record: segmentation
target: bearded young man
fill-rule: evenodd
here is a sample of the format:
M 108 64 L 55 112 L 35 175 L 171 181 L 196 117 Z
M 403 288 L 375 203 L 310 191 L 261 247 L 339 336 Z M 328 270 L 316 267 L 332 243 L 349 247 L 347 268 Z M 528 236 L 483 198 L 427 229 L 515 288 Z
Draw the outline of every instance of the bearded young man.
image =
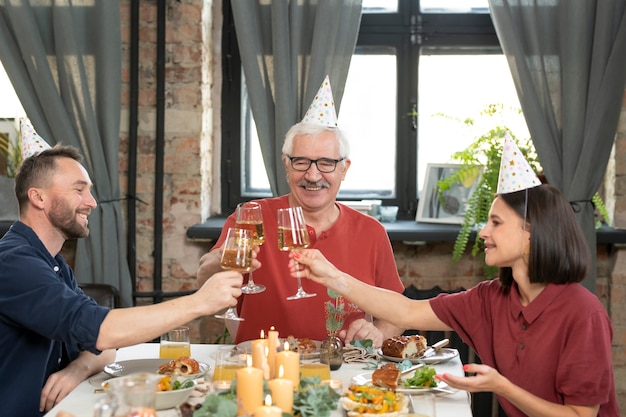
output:
M 151 340 L 171 329 L 204 315 L 212 314 L 235 303 L 241 293 L 242 275 L 231 271 L 219 273 L 194 294 L 155 305 L 113 310 L 100 306 L 80 290 L 71 269 L 59 253 L 65 240 L 85 237 L 89 234 L 88 217 L 97 204 L 91 192 L 92 184 L 76 148 L 58 145 L 25 159 L 19 169 L 14 183 L 20 211 L 20 220 L 14 223 L 0 242 L 0 374 L 6 377 L 0 388 L 3 415 L 15 417 L 36 417 L 49 410 L 86 378 L 101 371 L 105 365 L 115 359 L 115 349 Z

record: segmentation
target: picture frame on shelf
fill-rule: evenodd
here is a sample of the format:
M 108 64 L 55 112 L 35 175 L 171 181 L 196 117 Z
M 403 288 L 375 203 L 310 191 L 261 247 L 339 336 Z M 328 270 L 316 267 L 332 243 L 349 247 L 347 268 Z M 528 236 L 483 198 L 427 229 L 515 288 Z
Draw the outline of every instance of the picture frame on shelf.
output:
M 482 167 L 477 165 L 474 175 L 469 176 L 466 180 L 454 183 L 449 189 L 442 192 L 439 191 L 438 182 L 453 175 L 459 171 L 464 165 L 460 164 L 440 163 L 429 163 L 426 169 L 426 173 L 423 187 L 420 194 L 416 216 L 416 222 L 452 224 L 463 224 L 466 211 L 467 203 L 479 183 L 482 172 Z

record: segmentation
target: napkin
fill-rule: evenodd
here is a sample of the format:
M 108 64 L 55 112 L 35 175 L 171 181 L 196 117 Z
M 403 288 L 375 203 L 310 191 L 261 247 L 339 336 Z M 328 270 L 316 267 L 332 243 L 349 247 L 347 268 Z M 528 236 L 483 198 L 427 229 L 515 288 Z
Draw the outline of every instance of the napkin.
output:
M 368 350 L 364 348 L 351 345 L 343 347 L 343 355 L 344 363 L 368 363 L 372 361 L 372 360 L 377 361 L 378 358 L 376 354 L 368 352 Z

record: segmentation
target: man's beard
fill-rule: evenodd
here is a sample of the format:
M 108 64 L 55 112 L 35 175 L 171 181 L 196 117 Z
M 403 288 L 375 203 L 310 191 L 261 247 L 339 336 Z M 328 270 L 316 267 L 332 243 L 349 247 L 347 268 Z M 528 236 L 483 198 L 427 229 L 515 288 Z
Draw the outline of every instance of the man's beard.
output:
M 74 210 L 68 207 L 68 206 L 63 199 L 57 198 L 53 203 L 49 216 L 50 222 L 62 232 L 65 236 L 66 240 L 87 237 L 89 234 L 89 230 L 87 226 L 83 226 L 77 219 L 78 213 Z

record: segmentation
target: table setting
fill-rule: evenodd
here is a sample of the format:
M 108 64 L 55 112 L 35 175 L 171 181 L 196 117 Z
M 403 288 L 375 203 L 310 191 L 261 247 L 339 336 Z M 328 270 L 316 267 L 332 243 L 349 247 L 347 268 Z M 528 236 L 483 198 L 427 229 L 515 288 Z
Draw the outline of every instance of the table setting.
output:
M 235 415 L 256 416 L 282 416 L 282 412 L 304 415 L 325 415 L 329 417 L 339 417 L 361 415 L 358 411 L 350 410 L 346 398 L 357 398 L 357 390 L 378 390 L 386 396 L 390 390 L 372 385 L 372 373 L 388 363 L 393 366 L 410 365 L 399 378 L 396 394 L 403 403 L 390 413 L 378 413 L 387 416 L 400 416 L 417 409 L 426 397 L 432 398 L 432 417 L 472 416 L 469 393 L 440 386 L 430 389 L 406 389 L 401 386 L 404 380 L 413 376 L 419 368 L 430 367 L 437 373 L 464 375 L 459 355 L 449 353 L 455 349 L 446 349 L 444 358 L 440 362 L 422 363 L 390 361 L 383 358 L 379 351 L 355 344 L 343 348 L 345 359 L 337 369 L 330 370 L 330 365 L 320 362 L 319 347 L 322 341 L 313 341 L 313 352 L 300 354 L 296 351 L 298 343 L 278 345 L 286 340 L 278 337 L 278 331 L 271 329 L 256 340 L 238 345 L 190 344 L 190 357 L 198 363 L 197 372 L 181 377 L 193 380 L 193 387 L 187 387 L 175 401 L 180 403 L 166 408 L 162 403 L 150 414 L 120 414 L 154 417 L 180 417 L 191 416 L 199 408 L 207 409 L 227 399 L 232 405 Z M 83 382 L 49 412 L 45 417 L 54 417 L 61 410 L 72 413 L 77 417 L 108 416 L 97 412 L 111 395 L 103 386 L 116 380 L 145 373 L 154 375 L 163 366 L 177 359 L 159 358 L 160 343 L 144 343 L 118 350 L 115 362 L 106 366 L 104 371 Z M 312 395 L 325 397 L 327 410 L 315 411 L 310 406 Z M 224 352 L 227 352 L 227 362 L 231 366 L 229 375 L 218 373 L 224 370 Z M 197 411 L 194 417 L 213 414 L 201 414 Z M 177 393 L 168 391 L 157 395 Z M 270 356 L 270 344 L 274 352 Z

